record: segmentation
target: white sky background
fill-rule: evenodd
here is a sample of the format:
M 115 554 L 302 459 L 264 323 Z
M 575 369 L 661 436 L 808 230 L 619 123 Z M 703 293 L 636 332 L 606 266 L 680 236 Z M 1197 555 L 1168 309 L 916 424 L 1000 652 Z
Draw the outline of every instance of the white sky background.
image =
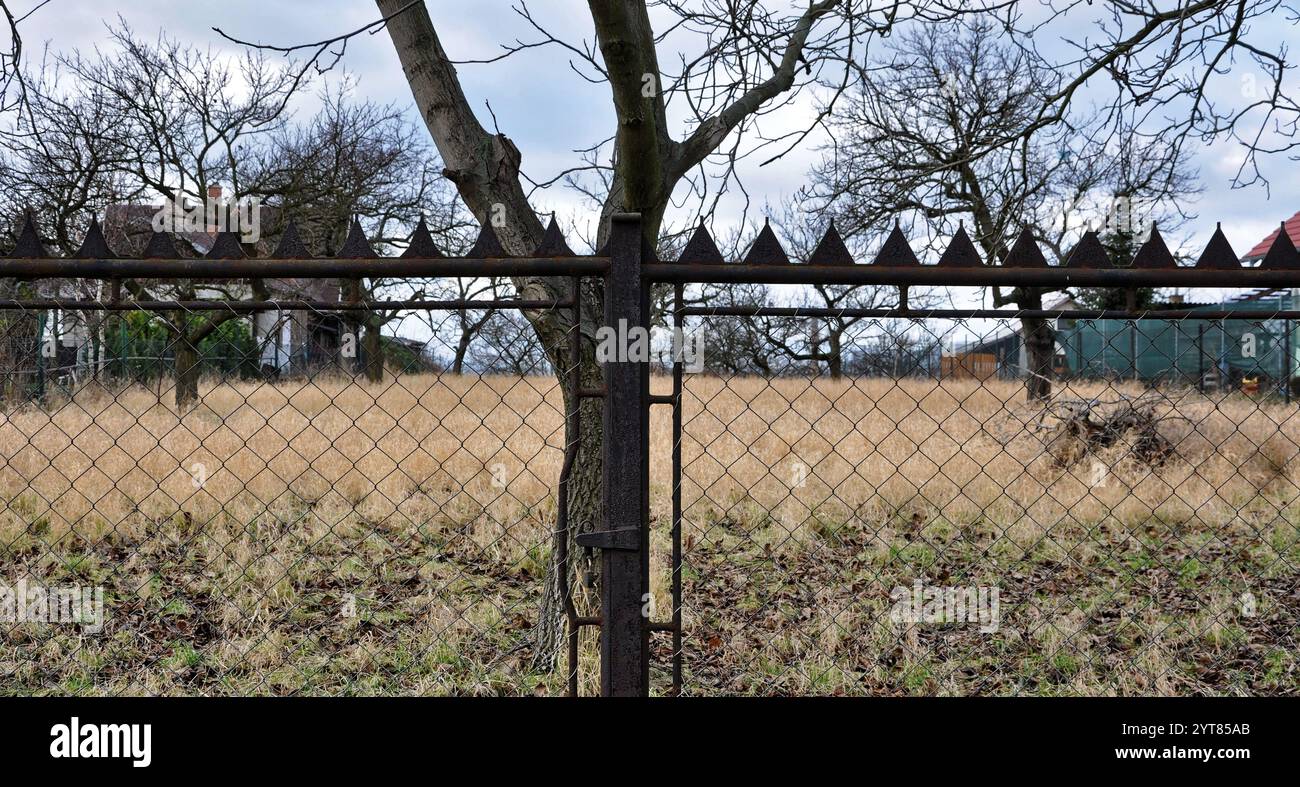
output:
M 160 0 L 108 3 L 89 0 L 52 0 L 23 25 L 25 44 L 34 59 L 45 44 L 53 50 L 90 49 L 106 41 L 105 25 L 119 15 L 141 35 L 150 38 L 160 29 L 185 42 L 235 52 L 237 48 L 210 30 L 214 25 L 237 37 L 281 44 L 306 42 L 336 35 L 376 19 L 378 9 L 368 0 L 224 0 L 220 3 L 182 3 Z M 490 102 L 500 127 L 522 150 L 525 171 L 535 179 L 545 179 L 579 161 L 574 151 L 611 134 L 613 117 L 607 86 L 589 84 L 568 69 L 569 52 L 551 47 L 530 50 L 493 64 L 459 66 L 463 87 L 482 123 L 492 125 L 484 102 Z M 1190 227 L 1193 247 L 1201 247 L 1219 220 L 1236 251 L 1243 252 L 1300 208 L 1300 182 L 1295 161 L 1279 155 L 1266 162 L 1272 194 L 1260 187 L 1232 190 L 1229 181 L 1241 159 L 1230 143 L 1221 143 L 1194 156 L 1206 189 L 1194 208 L 1199 217 Z M 444 45 L 454 59 L 486 58 L 499 53 L 501 42 L 536 40 L 536 33 L 511 11 L 511 0 L 426 0 Z M 341 64 L 358 80 L 357 97 L 411 107 L 413 122 L 420 123 L 387 33 L 354 37 Z M 761 221 L 763 204 L 774 203 L 803 185 L 808 167 L 818 156 L 811 139 L 779 162 L 760 168 L 757 160 L 741 165 L 742 177 L 751 199 L 750 222 Z M 553 26 L 556 35 L 574 40 L 594 36 L 585 3 L 580 0 L 531 0 L 534 16 Z M 538 211 L 556 210 L 578 221 L 593 210 L 575 193 L 559 184 L 535 196 Z M 804 112 L 791 107 L 764 122 L 769 133 L 803 121 Z M 739 220 L 743 204 L 738 196 L 718 216 L 720 225 Z M 1219 81 L 1220 87 L 1235 89 L 1248 69 L 1241 68 Z M 679 138 L 687 131 L 681 112 L 673 110 L 670 125 Z M 668 43 L 660 52 L 661 65 L 668 67 L 674 61 Z M 1298 31 L 1294 26 L 1279 26 L 1279 35 Z M 692 217 L 669 214 L 678 225 Z M 1220 99 L 1241 101 L 1219 89 Z
M 22 28 L 27 51 L 34 60 L 46 44 L 52 51 L 89 50 L 106 40 L 106 24 L 119 16 L 144 38 L 162 31 L 184 42 L 237 53 L 240 49 L 210 30 L 216 25 L 235 37 L 278 44 L 298 44 L 335 36 L 377 19 L 378 11 L 370 0 L 223 0 L 217 4 L 150 0 L 113 3 L 88 0 L 52 0 L 29 19 Z M 575 149 L 588 146 L 611 134 L 614 118 L 607 85 L 586 83 L 567 66 L 571 54 L 555 46 L 529 50 L 493 64 L 459 66 L 464 90 L 484 126 L 492 127 L 485 102 L 490 102 L 500 128 L 522 150 L 524 170 L 535 180 L 544 180 L 579 162 Z M 1233 248 L 1242 253 L 1300 208 L 1300 179 L 1295 161 L 1279 154 L 1265 161 L 1265 175 L 1271 179 L 1271 194 L 1260 186 L 1232 190 L 1230 180 L 1240 162 L 1240 153 L 1227 142 L 1196 152 L 1193 164 L 1198 167 L 1205 190 L 1192 210 L 1199 217 L 1188 225 L 1189 245 L 1198 254 L 1219 220 Z M 511 10 L 511 0 L 426 0 L 444 46 L 454 60 L 479 59 L 499 55 L 501 43 L 536 40 L 538 34 Z M 410 107 L 412 121 L 423 128 L 387 33 L 354 37 L 341 64 L 357 80 L 356 97 Z M 741 165 L 740 173 L 749 196 L 749 226 L 761 221 L 764 204 L 775 204 L 804 184 L 808 168 L 818 157 L 814 138 L 775 164 L 759 168 L 759 157 Z M 575 42 L 594 36 L 586 3 L 581 0 L 531 0 L 528 7 L 559 37 Z M 533 196 L 537 210 L 553 211 L 588 228 L 597 210 L 561 184 Z M 768 134 L 805 122 L 812 97 L 763 121 Z M 719 210 L 714 235 L 721 236 L 741 221 L 744 204 L 739 193 Z M 1217 81 L 1216 98 L 1238 104 L 1246 68 L 1240 67 Z M 670 39 L 659 49 L 660 66 L 671 71 L 677 59 L 673 46 L 689 39 Z M 680 139 L 688 130 L 680 106 L 670 108 L 670 129 Z M 677 227 L 693 220 L 693 203 L 690 210 L 669 211 L 668 221 Z M 1273 36 L 1293 35 L 1299 28 L 1283 22 Z M 963 305 L 979 301 L 963 293 L 953 301 Z M 1060 43 L 1038 41 L 1039 48 L 1060 47 Z M 580 238 L 570 238 L 570 244 L 581 249 Z M 310 114 L 310 101 L 299 112 Z

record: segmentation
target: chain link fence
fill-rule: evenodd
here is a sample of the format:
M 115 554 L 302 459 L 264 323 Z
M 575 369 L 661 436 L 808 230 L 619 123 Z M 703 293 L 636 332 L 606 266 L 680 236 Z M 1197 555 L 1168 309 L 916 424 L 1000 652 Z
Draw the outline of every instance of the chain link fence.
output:
M 1062 314 L 1051 322 L 1056 342 L 1050 394 L 1039 402 L 1026 400 L 1027 361 L 1016 314 L 995 318 L 791 317 L 789 310 L 683 309 L 685 330 L 702 336 L 704 353 L 695 371 L 679 370 L 677 427 L 657 412 L 651 446 L 654 475 L 652 589 L 660 609 L 673 609 L 673 576 L 680 577 L 681 644 L 655 638 L 655 689 L 672 692 L 674 666 L 684 694 L 1057 695 L 1293 694 L 1300 690 L 1296 653 L 1300 626 L 1300 414 L 1292 400 L 1295 331 L 1289 319 L 1249 305 L 1232 319 L 1100 319 Z M 675 383 L 666 372 L 652 381 L 652 391 L 670 395 Z M 673 560 L 673 520 L 681 559 Z
M 92 695 L 249 694 L 563 694 L 567 675 L 537 653 L 535 628 L 558 523 L 556 493 L 565 454 L 566 407 L 555 364 L 569 349 L 543 346 L 518 308 L 467 303 L 438 307 L 392 301 L 360 311 L 301 304 L 280 308 L 214 301 L 153 310 L 129 306 L 12 304 L 0 313 L 5 373 L 0 424 L 0 592 L 0 693 Z M 580 657 L 595 658 L 587 642 Z

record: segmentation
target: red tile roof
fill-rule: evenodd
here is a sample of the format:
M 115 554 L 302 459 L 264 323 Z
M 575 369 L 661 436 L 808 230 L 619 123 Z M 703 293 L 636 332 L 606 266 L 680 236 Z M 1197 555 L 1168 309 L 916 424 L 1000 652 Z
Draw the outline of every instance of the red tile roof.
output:
M 1261 258 L 1265 255 L 1278 234 L 1279 229 L 1275 229 L 1243 256 L 1243 260 L 1251 260 Z M 1300 246 L 1300 212 L 1298 212 L 1284 222 L 1289 237 L 1295 245 Z

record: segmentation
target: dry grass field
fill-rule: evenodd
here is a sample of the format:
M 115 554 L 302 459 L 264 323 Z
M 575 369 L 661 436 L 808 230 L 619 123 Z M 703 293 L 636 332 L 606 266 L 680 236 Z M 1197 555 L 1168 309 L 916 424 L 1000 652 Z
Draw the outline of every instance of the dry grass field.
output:
M 1023 404 L 1021 386 L 1007 382 L 697 378 L 687 380 L 683 441 L 685 693 L 944 694 L 1279 694 L 1300 692 L 1297 639 L 1300 634 L 1300 414 L 1293 405 L 1170 392 L 1157 408 L 1159 429 L 1173 451 L 1153 462 L 1127 436 L 1102 450 L 1079 449 L 1057 430 L 1030 428 L 1042 413 Z M 559 392 L 550 378 L 407 375 L 373 386 L 341 379 L 204 385 L 201 406 L 181 417 L 153 391 L 91 391 L 0 415 L 0 580 L 105 587 L 107 621 L 98 634 L 68 624 L 0 623 L 0 694 L 450 694 L 561 693 L 562 675 L 529 671 L 530 633 L 548 555 L 564 431 Z M 1001 617 L 996 633 L 968 625 L 900 623 L 890 620 L 891 588 L 925 585 L 998 587 Z M 668 408 L 655 408 L 652 424 L 652 585 L 657 618 L 670 614 L 671 434 Z M 655 690 L 666 690 L 672 640 L 655 634 Z M 584 690 L 595 688 L 594 641 L 583 637 Z M 1068 399 L 1114 393 L 1095 384 L 1059 393 Z

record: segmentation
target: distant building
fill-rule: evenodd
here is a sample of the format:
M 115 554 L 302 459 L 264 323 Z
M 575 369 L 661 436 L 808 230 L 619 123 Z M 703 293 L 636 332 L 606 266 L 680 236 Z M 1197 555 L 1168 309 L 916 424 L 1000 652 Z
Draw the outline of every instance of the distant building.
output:
M 250 317 L 253 337 L 259 353 L 259 365 L 264 375 L 307 373 L 316 368 L 337 363 L 343 328 L 339 314 L 299 311 L 279 312 L 256 312 Z M 120 254 L 135 256 L 142 254 L 154 229 L 152 220 L 164 207 L 157 205 L 126 204 L 108 206 L 103 227 L 110 247 Z M 340 285 L 336 279 L 266 279 L 264 283 L 271 300 L 307 300 L 334 303 L 340 300 Z M 200 232 L 172 232 L 181 257 L 201 257 L 211 251 L 217 239 L 216 226 Z M 198 291 L 199 298 L 252 297 L 251 288 L 242 282 L 214 281 L 211 288 Z M 268 257 L 278 240 L 277 233 L 265 233 L 257 242 L 243 244 L 245 253 L 251 257 Z M 270 229 L 281 227 L 278 209 L 272 206 L 260 206 L 259 226 Z M 221 201 L 223 188 L 214 185 L 208 189 L 209 201 Z
M 1208 319 L 1142 320 L 1136 328 L 1131 322 L 1120 320 L 1092 320 L 1062 327 L 1057 341 L 1065 347 L 1070 376 L 1128 378 L 1149 381 L 1176 381 L 1194 384 L 1202 388 L 1239 389 L 1246 382 L 1286 394 L 1291 393 L 1300 374 L 1300 346 L 1294 321 L 1269 316 L 1278 312 L 1295 310 L 1300 302 L 1300 290 L 1273 287 L 1244 293 L 1217 303 L 1185 303 L 1178 297 L 1152 308 L 1170 308 L 1194 311 L 1259 311 L 1259 319 L 1212 320 Z M 1263 258 L 1281 230 L 1285 229 L 1293 243 L 1300 244 L 1300 211 L 1254 245 L 1240 260 L 1246 265 L 1257 264 Z
M 1063 320 L 1058 328 L 1058 345 L 1064 349 L 1067 377 L 1134 379 L 1150 382 L 1183 383 L 1211 389 L 1237 389 L 1244 380 L 1254 380 L 1262 390 L 1281 387 L 1296 376 L 1298 351 L 1293 321 L 1271 318 L 1270 314 L 1295 308 L 1296 292 L 1290 289 L 1269 289 L 1250 292 L 1218 303 L 1184 303 L 1180 299 L 1156 305 L 1152 309 L 1185 309 L 1191 312 L 1228 310 L 1260 312 L 1259 319 L 1212 320 L 1199 318 L 1124 320 Z
M 1212 320 L 1189 317 L 1183 319 L 1101 320 L 1053 319 L 1056 338 L 1054 369 L 1057 378 L 1133 379 L 1151 383 L 1179 383 L 1214 389 L 1238 389 L 1245 383 L 1284 393 L 1300 383 L 1300 337 L 1293 321 L 1275 318 L 1270 315 L 1300 308 L 1300 289 L 1276 288 L 1251 291 L 1217 302 L 1188 303 L 1179 295 L 1148 307 L 1152 310 L 1221 311 L 1259 311 L 1259 319 Z M 942 368 L 952 377 L 1024 377 L 1028 366 L 1019 323 L 1013 319 L 988 336 L 962 343 L 945 355 Z M 1244 264 L 1257 263 L 1266 253 L 1282 227 L 1278 227 L 1241 257 Z M 1282 224 L 1293 242 L 1300 247 L 1300 212 Z M 1044 308 L 1074 310 L 1080 306 L 1067 297 Z
M 1013 379 L 1025 376 L 1029 364 L 1018 319 L 1002 323 L 993 333 L 960 344 L 950 353 L 946 353 L 941 361 L 941 370 L 948 373 L 942 376 Z M 1053 365 L 1058 375 L 1067 371 L 1064 362 L 1064 348 L 1059 339 L 1059 320 L 1048 320 L 1058 331 L 1058 339 Z M 1072 298 L 1064 296 L 1044 307 L 1049 310 L 1071 310 L 1079 308 Z
M 1263 258 L 1283 227 L 1285 227 L 1289 237 L 1295 246 L 1300 247 L 1300 211 L 1284 222 L 1248 251 L 1242 258 L 1243 263 L 1256 263 Z

